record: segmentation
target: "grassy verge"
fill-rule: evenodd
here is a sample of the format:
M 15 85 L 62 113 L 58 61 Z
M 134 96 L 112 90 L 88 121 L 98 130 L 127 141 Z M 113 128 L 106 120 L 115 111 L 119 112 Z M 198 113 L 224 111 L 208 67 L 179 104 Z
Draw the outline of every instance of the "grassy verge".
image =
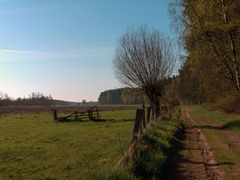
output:
M 168 160 L 171 155 L 173 151 L 174 141 L 176 140 L 175 135 L 178 130 L 180 126 L 180 120 L 179 122 L 180 114 L 180 110 L 181 109 L 177 108 L 174 113 L 170 121 L 160 121 L 152 123 L 148 129 L 147 129 L 146 133 L 142 138 L 136 160 L 133 164 L 133 171 L 135 175 L 141 179 L 158 179 L 164 175 L 165 170 Z
M 147 129 L 144 136 L 140 139 L 139 146 L 136 157 L 135 161 L 127 167 L 116 169 L 111 172 L 102 172 L 99 174 L 93 174 L 92 179 L 111 180 L 125 180 L 148 179 L 158 179 L 162 177 L 166 171 L 168 161 L 174 151 L 174 145 L 176 140 L 175 136 L 180 127 L 180 109 L 176 108 L 173 115 L 172 119 L 169 121 L 159 121 L 151 123 Z
M 133 121 L 124 121 L 125 118 L 130 119 L 134 119 L 135 110 L 124 110 L 122 111 L 111 111 L 101 113 L 104 118 L 114 119 L 114 122 L 82 122 L 60 123 L 55 123 L 51 113 L 19 113 L 3 115 L 0 119 L 0 170 L 0 179 L 90 179 L 94 173 L 105 172 L 114 176 L 113 169 L 114 166 L 121 156 L 123 152 L 127 147 L 130 140 L 133 126 Z M 124 173 L 120 171 L 114 174 L 119 174 Z

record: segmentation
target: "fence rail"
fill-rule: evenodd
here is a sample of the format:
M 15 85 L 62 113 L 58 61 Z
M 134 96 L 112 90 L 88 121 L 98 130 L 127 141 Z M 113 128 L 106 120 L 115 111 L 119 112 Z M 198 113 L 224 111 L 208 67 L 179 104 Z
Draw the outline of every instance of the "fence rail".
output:
M 96 106 L 94 106 L 85 111 L 79 112 L 77 111 L 66 116 L 58 116 L 58 113 L 56 109 L 53 112 L 53 116 L 55 121 L 60 122 L 78 121 L 84 121 L 82 120 L 87 119 L 93 121 L 100 121 L 100 117 L 98 107 Z
M 134 126 L 132 134 L 132 138 L 130 142 L 127 150 L 125 153 L 117 163 L 117 165 L 118 167 L 123 165 L 126 164 L 134 159 L 136 154 L 136 151 L 138 147 L 139 140 L 141 136 L 144 132 L 147 126 L 151 120 L 152 108 L 150 107 L 145 108 L 145 104 L 144 106 L 143 104 L 142 109 L 137 109 L 136 112 Z M 145 112 L 147 108 L 147 114 Z M 147 117 L 145 116 L 147 115 Z

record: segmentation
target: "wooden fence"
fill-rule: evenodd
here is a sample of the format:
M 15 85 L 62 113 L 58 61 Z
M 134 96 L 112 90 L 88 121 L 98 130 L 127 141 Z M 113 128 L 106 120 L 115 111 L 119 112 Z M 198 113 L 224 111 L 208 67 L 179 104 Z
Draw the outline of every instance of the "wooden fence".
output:
M 132 138 L 128 147 L 128 149 L 119 161 L 118 160 L 117 166 L 120 166 L 126 164 L 134 159 L 135 154 L 138 147 L 138 143 L 141 136 L 144 132 L 148 124 L 150 123 L 151 119 L 151 114 L 152 108 L 150 107 L 145 108 L 145 105 L 143 105 L 142 109 L 137 109 L 136 112 L 134 126 L 132 134 Z M 147 115 L 145 112 L 147 109 Z
M 53 113 L 54 120 L 58 122 L 62 122 L 77 121 L 82 121 L 87 119 L 88 120 L 97 121 L 101 121 L 98 108 L 99 107 L 95 106 L 87 110 L 82 112 L 79 112 L 77 111 L 66 116 L 60 116 L 59 118 L 57 110 L 54 110 Z
M 152 110 L 151 106 L 146 108 L 144 104 L 141 109 L 137 109 L 135 117 L 134 126 L 132 133 L 132 138 L 129 145 L 128 149 L 126 152 L 118 162 L 116 166 L 120 166 L 134 159 L 138 145 L 139 140 L 141 136 L 144 132 L 146 128 L 151 121 Z M 58 117 L 58 115 L 57 110 L 54 110 L 53 114 L 55 122 L 61 122 L 78 121 L 82 121 L 86 119 L 98 122 L 105 121 L 100 119 L 99 112 L 98 108 L 95 106 L 93 107 L 92 107 L 86 111 L 82 112 L 75 112 L 66 116 Z

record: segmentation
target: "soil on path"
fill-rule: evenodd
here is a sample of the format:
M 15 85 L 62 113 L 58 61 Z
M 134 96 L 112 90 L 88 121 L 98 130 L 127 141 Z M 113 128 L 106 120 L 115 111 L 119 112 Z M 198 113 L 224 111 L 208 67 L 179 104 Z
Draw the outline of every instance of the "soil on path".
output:
M 213 154 L 207 142 L 205 137 L 200 129 L 195 126 L 189 114 L 187 109 L 182 109 L 183 132 L 182 132 L 180 137 L 178 137 L 180 141 L 176 148 L 177 154 L 171 159 L 169 164 L 167 168 L 168 169 L 166 174 L 165 179 L 172 180 L 205 180 L 209 179 L 220 180 L 224 179 L 221 171 L 217 167 L 217 163 L 215 162 Z
M 214 154 L 215 158 L 217 162 L 218 169 L 222 171 L 223 175 L 226 180 L 239 180 L 240 178 L 240 136 L 239 132 L 232 130 L 234 129 L 227 128 L 226 124 L 236 123 L 236 120 L 230 122 L 226 121 L 222 121 L 217 119 L 210 119 L 207 115 L 198 113 L 198 112 L 195 107 L 190 107 L 189 111 L 192 116 L 197 128 L 201 129 L 207 138 L 210 145 Z M 235 125 L 236 127 L 239 125 Z

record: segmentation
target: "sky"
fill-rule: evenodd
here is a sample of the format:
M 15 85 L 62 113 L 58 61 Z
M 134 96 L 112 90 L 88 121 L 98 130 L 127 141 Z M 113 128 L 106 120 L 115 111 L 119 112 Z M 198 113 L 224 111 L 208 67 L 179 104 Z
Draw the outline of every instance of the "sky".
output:
M 172 34 L 168 12 L 168 4 L 169 0 L 0 0 L 0 91 L 6 93 L 13 98 L 22 97 L 27 97 L 32 92 L 41 92 L 46 95 L 50 94 L 56 99 L 75 101 L 79 102 L 85 99 L 88 101 L 96 101 L 100 93 L 105 90 L 123 87 L 114 76 L 112 65 L 115 49 L 121 36 L 128 28 L 146 25 L 149 27 L 153 27 L 166 34 L 172 37 Z

